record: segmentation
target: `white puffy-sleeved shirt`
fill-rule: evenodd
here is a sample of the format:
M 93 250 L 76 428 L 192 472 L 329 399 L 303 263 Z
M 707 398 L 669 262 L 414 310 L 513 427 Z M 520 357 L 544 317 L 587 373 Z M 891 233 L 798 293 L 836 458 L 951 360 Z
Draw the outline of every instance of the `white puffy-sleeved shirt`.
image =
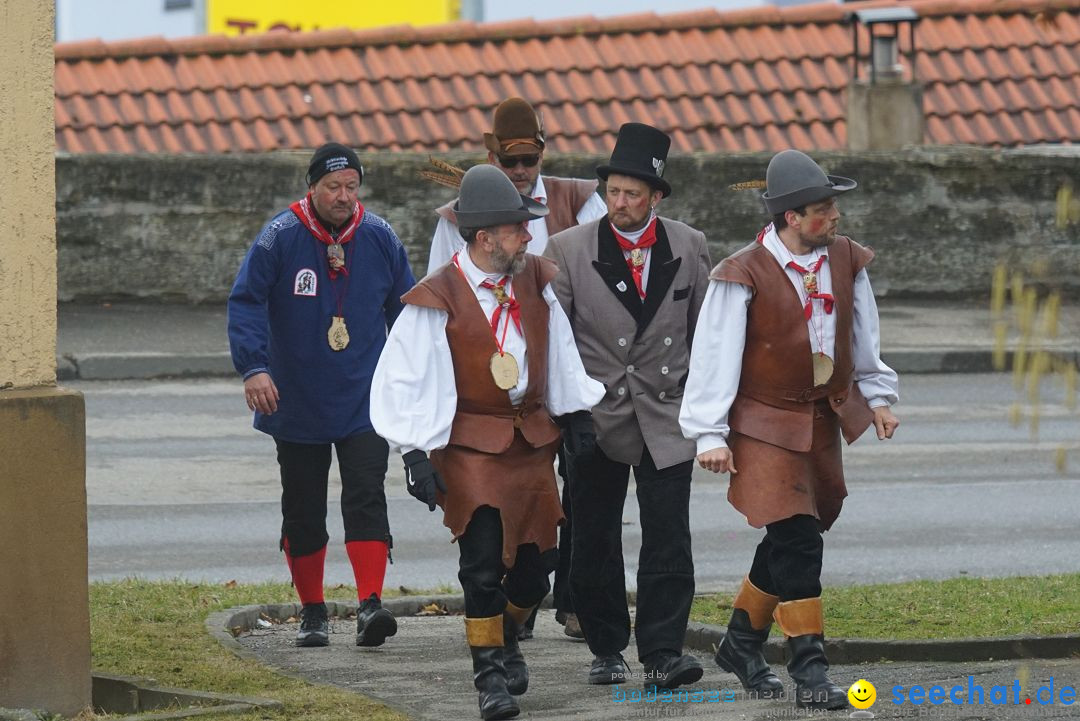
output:
M 455 224 L 440 216 L 433 237 L 427 270 L 430 274 L 452 259 L 453 255 L 464 249 L 465 243 Z M 529 222 L 527 228 L 532 238 L 527 247 L 528 252 L 540 256 L 546 247 L 549 236 L 546 219 L 542 217 Z M 584 224 L 607 214 L 607 206 L 594 191 L 576 215 L 577 224 Z M 540 202 L 547 204 L 547 195 L 542 176 L 538 176 L 532 197 Z
M 457 405 L 457 389 L 450 349 L 446 336 L 447 313 L 443 310 L 407 304 L 397 319 L 375 370 L 371 394 L 371 419 L 377 433 L 402 454 L 417 448 L 426 452 L 443 447 L 448 443 Z M 587 375 L 579 355 L 568 319 L 549 284 L 541 291 L 549 309 L 548 324 L 546 407 L 552 417 L 590 409 L 604 396 L 604 386 Z M 474 293 L 486 317 L 490 318 L 497 305 L 494 292 L 479 285 L 486 279 L 498 284 L 503 275 L 484 272 L 474 264 L 465 250 L 457 255 L 457 262 Z M 507 391 L 511 403 L 516 405 L 524 398 L 529 378 L 528 349 L 523 336 L 512 322 L 507 326 L 503 348 L 517 359 L 520 372 L 518 385 Z M 511 279 L 506 286 L 507 293 L 514 293 Z M 499 335 L 502 340 L 505 320 L 500 322 Z
M 696 442 L 698 454 L 726 446 L 729 433 L 728 413 L 738 391 L 746 333 L 747 309 L 752 297 L 750 289 L 740 283 L 712 280 L 706 295 L 698 321 L 679 420 L 683 435 Z M 865 267 L 859 271 L 854 280 L 853 345 L 854 380 L 871 408 L 895 404 L 899 398 L 897 373 L 881 361 L 878 310 Z M 762 239 L 764 246 L 781 266 L 804 303 L 806 294 L 800 273 L 786 264 L 792 260 L 804 268 L 813 268 L 820 256 L 828 254 L 828 248 L 817 248 L 807 255 L 793 256 L 771 226 Z M 834 357 L 836 315 L 825 313 L 821 299 L 813 299 L 811 316 L 807 323 L 812 351 Z M 831 295 L 831 276 L 826 258 L 818 275 L 819 292 Z

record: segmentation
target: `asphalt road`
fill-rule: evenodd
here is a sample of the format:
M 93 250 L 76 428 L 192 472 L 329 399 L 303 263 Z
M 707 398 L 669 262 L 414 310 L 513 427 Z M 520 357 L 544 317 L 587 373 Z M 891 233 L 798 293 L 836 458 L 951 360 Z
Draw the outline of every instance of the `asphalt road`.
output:
M 902 378 L 902 402 L 894 409 L 903 422 L 895 440 L 881 443 L 870 433 L 845 452 L 849 497 L 835 530 L 827 534 L 824 579 L 830 585 L 960 576 L 1008 576 L 1080 571 L 1080 531 L 1075 509 L 1080 507 L 1080 413 L 1065 407 L 1063 388 L 1045 384 L 1038 433 L 1010 424 L 1010 404 L 1024 398 L 1005 375 L 912 375 Z M 251 429 L 238 382 L 218 380 L 179 381 L 73 382 L 66 385 L 85 394 L 87 411 L 87 481 L 91 580 L 130 576 L 223 581 L 285 580 L 288 576 L 277 548 L 279 491 L 272 440 Z M 400 460 L 393 456 L 387 486 L 395 547 L 386 585 L 427 588 L 456 583 L 456 552 L 439 517 L 404 493 Z M 761 532 L 751 528 L 726 502 L 726 480 L 697 470 L 691 511 L 698 589 L 733 588 L 744 573 Z M 331 507 L 327 584 L 351 583 L 336 504 Z M 631 493 L 623 513 L 628 586 L 632 587 L 639 538 L 638 509 Z M 1068 462 L 1063 472 L 1055 466 L 1057 449 L 1064 449 Z

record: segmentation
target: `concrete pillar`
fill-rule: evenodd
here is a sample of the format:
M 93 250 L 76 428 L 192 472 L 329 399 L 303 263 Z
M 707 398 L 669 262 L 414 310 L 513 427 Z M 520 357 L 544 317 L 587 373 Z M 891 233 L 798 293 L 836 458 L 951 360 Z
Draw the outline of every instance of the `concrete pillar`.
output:
M 55 387 L 56 311 L 56 268 L 53 85 L 53 3 L 36 0 L 4 0 L 0 5 L 0 156 L 4 169 L 0 176 L 0 707 L 42 709 L 52 713 L 73 715 L 91 704 L 87 555 L 84 409 L 81 395 Z
M 848 87 L 847 138 L 848 150 L 878 150 L 897 149 L 911 145 L 922 145 L 924 134 L 923 92 L 921 85 L 903 82 L 897 78 L 879 78 L 875 85 L 861 80 L 850 83 Z

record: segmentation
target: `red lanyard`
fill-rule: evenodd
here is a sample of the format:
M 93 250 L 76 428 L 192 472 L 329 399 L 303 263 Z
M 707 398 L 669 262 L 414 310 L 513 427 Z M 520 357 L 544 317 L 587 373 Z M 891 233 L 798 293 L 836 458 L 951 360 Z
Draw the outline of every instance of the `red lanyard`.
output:
M 817 298 L 823 300 L 823 311 L 829 315 L 833 312 L 834 300 L 832 295 L 819 292 L 817 277 L 818 272 L 828 256 L 822 254 L 810 270 L 804 268 L 792 259 L 788 262 L 786 267 L 792 268 L 800 274 L 804 289 L 807 295 L 804 307 L 804 318 L 810 324 L 818 341 L 818 353 L 824 354 L 824 325 L 820 329 L 813 319 L 812 299 Z
M 817 278 L 817 274 L 828 255 L 821 255 L 812 268 L 808 270 L 797 263 L 793 259 L 788 262 L 786 267 L 792 268 L 800 274 L 807 297 L 804 307 L 804 316 L 807 321 L 811 321 L 812 311 L 812 299 L 822 299 L 825 313 L 829 314 L 833 313 L 834 299 L 832 295 L 819 292 Z
M 640 298 L 644 299 L 646 294 L 643 288 L 643 271 L 645 262 L 644 253 L 657 242 L 656 227 L 657 217 L 653 217 L 636 244 L 626 238 L 611 224 L 611 228 L 620 247 L 625 252 L 630 252 L 631 256 L 626 258 L 626 262 L 631 274 Z
M 496 307 L 491 317 L 491 326 L 499 354 L 504 355 L 504 347 L 509 325 L 512 319 L 518 332 L 522 334 L 520 318 L 520 307 L 513 294 L 512 286 L 509 294 L 504 290 L 511 277 L 507 274 L 497 284 L 488 279 L 480 283 L 480 287 L 490 290 L 495 294 L 497 302 Z M 504 307 L 507 311 L 501 339 L 498 334 L 498 326 Z M 457 253 L 452 258 L 453 263 L 468 284 L 468 278 L 460 266 Z

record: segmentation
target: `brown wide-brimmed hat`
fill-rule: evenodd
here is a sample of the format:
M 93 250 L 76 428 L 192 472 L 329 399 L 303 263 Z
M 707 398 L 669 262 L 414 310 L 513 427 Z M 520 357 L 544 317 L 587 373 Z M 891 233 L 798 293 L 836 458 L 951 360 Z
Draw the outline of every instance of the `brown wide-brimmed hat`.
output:
M 534 155 L 543 150 L 545 143 L 542 121 L 529 103 L 520 97 L 512 97 L 499 104 L 494 111 L 492 132 L 484 132 L 484 145 L 492 152 L 508 156 L 521 155 Z
M 513 183 L 504 172 L 490 164 L 480 164 L 469 169 L 462 178 L 459 197 L 453 207 L 459 228 L 483 228 L 537 219 L 548 214 L 549 210 L 544 204 L 519 193 Z

